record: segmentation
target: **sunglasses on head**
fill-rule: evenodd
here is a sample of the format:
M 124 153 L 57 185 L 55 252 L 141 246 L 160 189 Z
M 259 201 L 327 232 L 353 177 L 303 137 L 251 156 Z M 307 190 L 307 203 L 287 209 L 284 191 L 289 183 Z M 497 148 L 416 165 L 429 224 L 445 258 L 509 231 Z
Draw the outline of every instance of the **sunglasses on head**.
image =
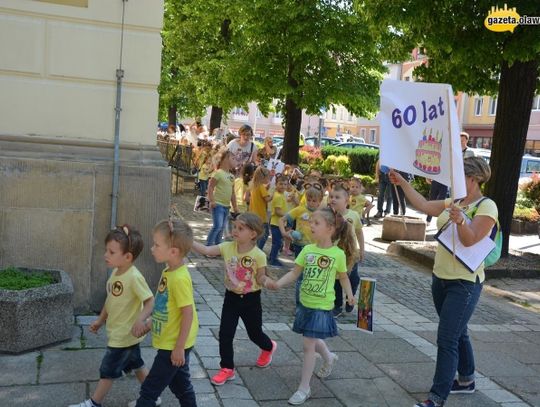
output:
M 131 249 L 131 240 L 129 232 L 130 232 L 128 227 L 127 225 L 124 225 L 120 226 L 116 226 L 115 230 L 122 232 L 126 237 L 128 241 L 128 251 L 132 250 Z
M 322 191 L 323 188 L 321 184 L 317 183 L 304 183 L 304 189 L 314 188 L 320 191 Z

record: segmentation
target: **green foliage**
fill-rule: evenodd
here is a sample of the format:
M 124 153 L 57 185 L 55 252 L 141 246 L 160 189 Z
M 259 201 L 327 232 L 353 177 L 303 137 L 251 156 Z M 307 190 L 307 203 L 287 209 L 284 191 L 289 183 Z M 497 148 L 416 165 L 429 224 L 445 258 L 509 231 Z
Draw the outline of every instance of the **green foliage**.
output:
M 427 199 L 429 199 L 430 188 L 430 184 L 427 183 L 425 178 L 423 177 L 415 176 L 411 184 L 414 188 L 417 191 Z
M 369 175 L 360 175 L 359 177 L 361 181 L 364 188 L 364 192 L 368 194 L 376 195 L 377 191 L 378 184 L 375 180 L 373 176 Z
M 54 278 L 50 273 L 42 271 L 26 272 L 14 267 L 8 267 L 9 268 L 0 271 L 0 288 L 8 290 L 23 290 L 31 288 L 41 287 L 47 285 L 52 284 L 56 282 Z
M 378 159 L 378 150 L 367 148 L 350 148 L 330 146 L 326 146 L 321 149 L 322 155 L 325 158 L 331 155 L 338 156 L 347 156 L 349 160 L 350 168 L 351 173 L 362 174 L 374 174 L 375 163 Z
M 530 222 L 539 222 L 540 220 L 540 215 L 538 211 L 534 208 L 524 207 L 517 205 L 514 207 L 513 218 Z
M 523 197 L 524 201 L 526 202 L 526 206 L 530 208 L 534 208 L 536 211 L 540 213 L 540 174 L 533 174 L 532 179 L 528 182 L 524 184 L 520 187 Z

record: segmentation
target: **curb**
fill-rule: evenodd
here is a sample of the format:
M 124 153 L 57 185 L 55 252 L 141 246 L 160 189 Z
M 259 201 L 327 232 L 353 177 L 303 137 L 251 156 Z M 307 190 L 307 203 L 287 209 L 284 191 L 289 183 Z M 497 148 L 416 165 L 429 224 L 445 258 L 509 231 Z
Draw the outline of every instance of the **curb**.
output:
M 387 251 L 388 254 L 404 257 L 429 268 L 433 268 L 435 256 L 434 249 L 438 243 L 432 242 L 428 242 L 416 241 L 412 242 L 408 241 L 394 241 L 388 246 Z M 537 279 L 540 278 L 540 269 L 508 269 L 498 268 L 496 264 L 485 271 L 486 280 L 504 278 L 533 278 Z

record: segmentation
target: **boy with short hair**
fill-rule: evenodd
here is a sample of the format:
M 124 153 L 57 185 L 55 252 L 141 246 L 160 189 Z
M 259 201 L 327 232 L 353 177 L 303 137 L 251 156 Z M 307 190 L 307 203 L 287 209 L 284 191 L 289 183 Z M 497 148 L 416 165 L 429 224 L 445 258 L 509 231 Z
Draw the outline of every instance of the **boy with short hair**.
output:
M 282 235 L 279 226 L 279 221 L 287 212 L 287 204 L 285 194 L 285 192 L 288 182 L 287 176 L 278 176 L 276 183 L 276 188 L 271 203 L 271 215 L 270 224 L 272 240 L 272 244 L 269 259 L 269 266 L 283 267 L 283 264 L 279 261 L 278 256 L 279 251 L 282 245 Z
M 362 193 L 363 191 L 363 187 L 362 182 L 360 178 L 354 177 L 350 179 L 349 184 L 350 197 L 349 200 L 349 209 L 350 209 L 358 213 L 362 222 L 368 225 L 370 224 L 369 219 L 369 211 L 375 206 L 370 202 L 367 199 Z
M 145 322 L 152 312 L 154 301 L 153 295 L 142 275 L 133 263 L 143 249 L 143 241 L 140 233 L 126 224 L 116 228 L 109 232 L 105 239 L 106 248 L 105 259 L 108 267 L 114 269 L 106 284 L 107 297 L 99 317 L 90 325 L 89 330 L 96 334 L 105 322 L 108 340 L 107 350 L 100 367 L 100 379 L 91 398 L 68 407 L 100 407 L 103 400 L 112 387 L 113 381 L 133 369 L 138 380 L 142 383 L 148 374 L 141 356 L 139 344 L 144 338 L 145 328 Z M 155 405 L 160 405 L 162 400 L 158 399 Z
M 156 225 L 153 230 L 153 245 L 151 250 L 156 262 L 167 264 L 160 279 L 157 292 L 151 326 L 153 347 L 157 349 L 157 354 L 149 374 L 141 387 L 139 400 L 129 406 L 144 407 L 154 407 L 164 389 L 168 386 L 180 402 L 181 407 L 196 407 L 195 393 L 191 382 L 189 368 L 189 356 L 194 345 L 198 331 L 198 320 L 194 301 L 192 280 L 187 267 L 184 263 L 184 259 L 191 249 L 193 242 L 193 232 L 188 224 L 180 220 L 163 220 Z

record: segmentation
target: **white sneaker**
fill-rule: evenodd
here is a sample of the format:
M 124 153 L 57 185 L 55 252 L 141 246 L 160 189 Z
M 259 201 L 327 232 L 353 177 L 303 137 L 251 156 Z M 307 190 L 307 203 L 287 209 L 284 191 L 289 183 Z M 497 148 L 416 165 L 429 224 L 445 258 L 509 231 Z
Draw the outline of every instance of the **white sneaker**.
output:
M 309 397 L 310 397 L 311 393 L 309 389 L 307 393 L 302 390 L 299 389 L 292 395 L 288 401 L 289 404 L 294 405 L 300 405 L 304 403 Z
M 95 407 L 95 405 L 90 398 L 80 403 L 76 404 L 69 405 L 68 407 Z
M 137 400 L 133 400 L 135 401 L 131 401 L 128 403 L 128 407 L 135 407 L 136 405 Z M 159 396 L 158 399 L 156 401 L 156 406 L 161 406 L 162 402 L 161 398 Z
M 316 375 L 320 378 L 324 378 L 329 377 L 333 369 L 335 363 L 338 359 L 338 355 L 334 353 L 331 353 L 331 358 L 329 362 L 323 362 L 322 366 L 320 368 L 316 373 Z

